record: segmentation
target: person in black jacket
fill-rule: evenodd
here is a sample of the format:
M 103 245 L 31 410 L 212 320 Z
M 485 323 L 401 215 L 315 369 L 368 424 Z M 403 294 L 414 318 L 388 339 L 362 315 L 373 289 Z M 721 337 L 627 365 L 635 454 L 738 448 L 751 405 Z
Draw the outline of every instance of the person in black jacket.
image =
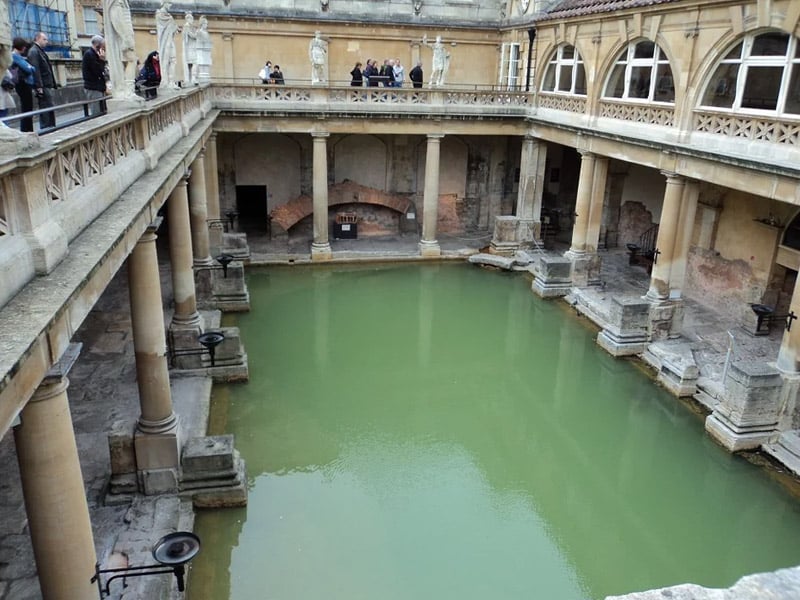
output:
M 350 85 L 354 87 L 361 87 L 363 84 L 363 77 L 361 69 L 362 65 L 362 62 L 357 62 L 354 67 L 354 68 L 350 73 L 351 77 L 351 81 Z
M 54 92 L 56 85 L 53 69 L 45 49 L 49 42 L 47 35 L 40 31 L 35 34 L 33 43 L 28 52 L 27 56 L 28 62 L 37 69 L 34 74 L 34 92 L 37 98 L 39 110 L 54 106 Z M 56 127 L 55 111 L 50 111 L 40 114 L 39 122 L 41 129 Z
M 379 72 L 375 65 L 375 61 L 372 59 L 367 59 L 367 65 L 363 73 L 364 78 L 366 78 L 368 87 L 378 87 L 378 78 Z
M 91 40 L 91 47 L 84 53 L 82 61 L 82 72 L 84 92 L 87 100 L 98 100 L 89 104 L 89 115 L 94 116 L 106 113 L 106 104 L 104 99 L 106 94 L 106 84 L 107 64 L 105 56 L 105 41 L 102 36 L 96 35 Z
M 423 79 L 422 62 L 418 62 L 414 68 L 409 72 L 409 77 L 413 84 L 413 88 L 421 88 L 423 85 Z
M 279 65 L 276 64 L 270 76 L 271 81 L 275 84 L 280 85 L 285 84 L 284 77 Z
M 159 51 L 152 51 L 147 57 L 137 79 L 137 88 L 143 91 L 146 100 L 156 98 L 158 88 L 161 82 L 161 71 L 159 55 Z

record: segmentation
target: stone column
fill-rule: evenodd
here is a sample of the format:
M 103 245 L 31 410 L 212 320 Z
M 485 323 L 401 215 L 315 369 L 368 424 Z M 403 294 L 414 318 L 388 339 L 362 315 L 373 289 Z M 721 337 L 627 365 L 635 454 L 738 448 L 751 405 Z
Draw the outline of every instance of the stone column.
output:
M 206 188 L 204 152 L 201 151 L 192 163 L 188 180 L 189 194 L 189 205 L 191 226 L 192 246 L 195 267 L 206 267 L 212 265 L 213 261 L 210 254 L 208 227 L 208 216 Z
M 67 396 L 68 380 L 66 375 L 78 354 L 79 345 L 71 345 L 64 358 L 49 371 L 21 413 L 21 423 L 14 430 L 23 494 L 43 600 L 97 600 L 97 589 L 90 581 L 96 560 L 92 530 Z M 74 347 L 74 357 L 65 360 Z
M 791 329 L 784 331 L 776 365 L 781 372 L 788 374 L 800 374 L 800 321 L 796 320 L 792 320 Z M 800 316 L 800 277 L 798 277 L 795 284 L 789 309 L 790 314 Z
M 586 251 L 586 238 L 590 212 L 594 173 L 595 155 L 589 152 L 581 152 L 581 168 L 577 193 L 575 222 L 573 228 L 571 247 L 567 253 L 568 258 L 582 256 Z
M 325 261 L 332 259 L 332 253 L 329 241 L 328 222 L 328 176 L 327 153 L 327 139 L 330 133 L 324 132 L 315 132 L 311 134 L 313 139 L 313 234 L 314 238 L 311 249 L 312 261 Z
M 208 220 L 217 221 L 221 218 L 220 213 L 218 172 L 217 153 L 217 133 L 212 132 L 209 137 L 206 145 L 205 172 L 206 189 Z M 218 254 L 222 246 L 222 237 L 223 227 L 221 223 L 215 222 L 209 226 L 209 240 L 210 248 L 213 257 Z
M 522 146 L 520 164 L 520 176 L 517 201 L 516 216 L 522 219 L 532 219 L 538 222 L 540 219 L 547 149 L 546 143 L 526 134 Z
M 172 329 L 192 330 L 199 334 L 201 328 L 200 317 L 197 308 L 192 261 L 192 239 L 190 233 L 190 219 L 188 201 L 186 189 L 187 183 L 186 178 L 182 177 L 170 195 L 167 201 L 167 211 L 169 223 L 169 248 L 171 264 L 171 270 L 175 310 L 171 325 Z
M 586 253 L 595 254 L 599 247 L 599 242 L 603 213 L 605 202 L 605 193 L 609 159 L 606 157 L 596 157 L 594 163 L 594 170 L 590 202 L 589 215 L 587 226 L 586 241 Z
M 648 300 L 660 302 L 669 298 L 669 287 L 670 273 L 675 251 L 675 243 L 677 235 L 682 197 L 685 185 L 685 179 L 673 173 L 663 172 L 667 179 L 660 220 L 655 260 L 653 264 L 649 289 L 646 296 Z
M 134 446 L 141 487 L 146 494 L 153 494 L 177 490 L 177 469 L 179 462 L 178 421 L 172 407 L 165 339 L 160 282 L 155 240 L 157 224 L 150 226 L 137 243 L 128 260 L 129 289 L 134 347 L 141 413 L 136 428 Z
M 695 181 L 687 181 L 684 189 L 675 244 L 675 250 L 669 280 L 670 296 L 676 299 L 681 297 L 684 284 L 689 250 L 694 229 L 699 193 L 699 184 Z
M 423 257 L 433 257 L 441 255 L 441 248 L 436 238 L 438 213 L 439 179 L 440 149 L 443 134 L 429 134 L 427 138 L 423 208 L 423 217 L 422 238 L 419 244 L 420 252 Z

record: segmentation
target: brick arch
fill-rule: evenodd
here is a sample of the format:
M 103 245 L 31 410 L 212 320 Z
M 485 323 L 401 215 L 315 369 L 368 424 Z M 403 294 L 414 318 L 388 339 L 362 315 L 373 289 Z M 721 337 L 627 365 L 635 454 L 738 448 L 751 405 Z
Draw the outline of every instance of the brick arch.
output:
M 382 206 L 403 214 L 407 213 L 414 206 L 408 195 L 391 193 L 364 186 L 348 180 L 328 187 L 328 204 L 329 208 L 336 205 L 353 204 L 366 204 Z M 273 227 L 278 226 L 287 231 L 303 219 L 313 213 L 313 199 L 307 195 L 302 195 L 274 209 L 270 213 Z

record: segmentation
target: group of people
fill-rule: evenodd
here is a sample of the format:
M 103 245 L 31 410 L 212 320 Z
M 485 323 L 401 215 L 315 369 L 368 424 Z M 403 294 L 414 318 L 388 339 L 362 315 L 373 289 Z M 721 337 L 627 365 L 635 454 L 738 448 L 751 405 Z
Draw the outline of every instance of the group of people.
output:
M 367 59 L 366 67 L 362 69 L 362 62 L 357 62 L 351 72 L 351 86 L 356 87 L 366 86 L 375 88 L 381 84 L 385 87 L 402 87 L 404 82 L 405 70 L 399 58 L 385 60 L 379 69 L 375 59 Z M 422 87 L 423 74 L 422 69 L 422 63 L 418 62 L 416 66 L 408 73 L 414 89 Z
M 264 84 L 285 84 L 284 76 L 279 65 L 272 65 L 271 61 L 266 60 L 264 67 L 259 71 L 258 76 Z
M 45 50 L 49 42 L 47 35 L 37 31 L 32 42 L 18 36 L 12 40 L 12 62 L 3 77 L 0 89 L 0 116 L 6 116 L 11 109 L 16 108 L 16 103 L 10 92 L 15 91 L 20 101 L 20 111 L 24 113 L 33 111 L 33 98 L 36 97 L 39 109 L 45 109 L 54 106 L 54 91 L 58 87 L 51 62 Z M 40 115 L 40 127 L 43 129 L 55 127 L 55 112 L 49 111 Z M 33 117 L 28 117 L 21 120 L 20 127 L 23 132 L 33 132 Z

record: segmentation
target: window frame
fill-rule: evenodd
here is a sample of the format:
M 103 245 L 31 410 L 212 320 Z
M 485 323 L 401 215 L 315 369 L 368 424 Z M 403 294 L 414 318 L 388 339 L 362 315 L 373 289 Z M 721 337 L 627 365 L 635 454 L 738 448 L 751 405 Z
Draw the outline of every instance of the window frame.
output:
M 99 14 L 95 7 L 91 5 L 82 4 L 81 7 L 83 26 L 83 34 L 89 36 L 100 35 Z M 87 15 L 91 15 L 95 18 L 87 20 Z M 90 24 L 93 24 L 93 28 L 90 28 Z
M 540 88 L 541 92 L 548 93 L 586 97 L 588 93 L 588 86 L 586 80 L 586 72 L 585 63 L 577 47 L 571 44 L 564 43 L 559 45 L 546 65 Z M 568 90 L 561 90 L 561 76 L 564 68 L 570 68 L 570 85 Z M 583 70 L 584 87 L 587 91 L 581 93 L 575 91 L 578 75 L 579 67 Z M 551 69 L 553 69 L 553 89 L 545 89 Z M 565 59 L 563 55 L 566 48 L 571 48 L 573 51 L 573 57 Z
M 521 81 L 520 67 L 522 60 L 521 44 L 518 42 L 503 42 L 501 52 L 501 59 L 498 83 L 501 89 L 512 91 L 520 89 Z
M 793 70 L 798 69 L 796 76 L 800 76 L 800 37 L 778 30 L 761 31 L 748 33 L 726 48 L 721 59 L 716 62 L 699 98 L 697 106 L 700 109 L 761 116 L 766 115 L 800 119 L 800 105 L 796 112 L 786 112 L 786 105 L 789 98 Z M 758 108 L 742 106 L 748 75 L 753 68 L 782 68 L 781 80 L 774 108 Z M 715 106 L 704 102 L 709 93 L 710 86 L 718 86 L 722 79 L 716 79 L 723 65 L 736 65 L 736 83 L 733 101 L 730 106 Z M 778 34 L 788 38 L 784 55 L 765 55 L 755 56 L 751 55 L 757 39 L 761 36 Z M 742 46 L 738 57 L 730 58 L 730 54 L 739 46 Z
M 618 56 L 611 66 L 603 87 L 601 99 L 606 100 L 632 102 L 646 104 L 654 104 L 664 106 L 675 106 L 674 75 L 669 58 L 657 42 L 647 39 L 640 39 L 630 43 Z M 646 97 L 639 97 L 630 94 L 632 75 L 633 71 L 640 69 L 649 69 L 650 73 L 648 92 Z M 661 77 L 669 77 L 672 82 L 673 99 L 669 101 L 656 99 L 656 91 Z M 623 83 L 624 87 L 622 96 L 616 96 L 609 93 L 609 89 L 615 70 L 624 64 Z M 637 46 L 645 43 L 654 45 L 652 56 L 640 58 L 635 57 Z M 658 75 L 665 64 L 670 74 Z

